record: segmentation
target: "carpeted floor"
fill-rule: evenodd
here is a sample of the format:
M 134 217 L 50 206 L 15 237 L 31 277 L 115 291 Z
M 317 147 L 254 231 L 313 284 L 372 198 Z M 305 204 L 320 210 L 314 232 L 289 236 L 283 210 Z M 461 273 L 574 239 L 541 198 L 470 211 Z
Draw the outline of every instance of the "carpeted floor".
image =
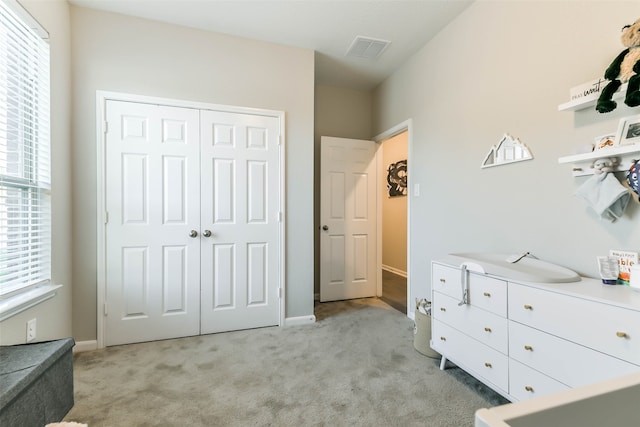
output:
M 112 426 L 430 426 L 473 426 L 474 413 L 478 408 L 507 403 L 504 399 L 459 369 L 438 370 L 439 360 L 425 357 L 413 349 L 413 322 L 378 298 L 317 304 L 316 309 L 317 323 L 310 325 L 280 328 L 275 327 L 113 347 L 101 350 L 76 354 L 74 362 L 75 405 L 64 420 L 88 423 L 89 427 Z

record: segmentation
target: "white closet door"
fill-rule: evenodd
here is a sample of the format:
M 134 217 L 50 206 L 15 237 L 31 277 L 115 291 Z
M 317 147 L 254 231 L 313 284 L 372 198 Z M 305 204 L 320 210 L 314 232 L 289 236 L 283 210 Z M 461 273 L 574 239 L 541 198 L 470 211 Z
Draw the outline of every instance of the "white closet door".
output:
M 280 139 L 279 118 L 273 117 L 202 110 L 201 115 L 201 154 L 202 188 L 201 212 L 202 230 L 210 230 L 211 236 L 202 238 L 201 260 L 201 332 L 206 333 L 275 325 L 279 324 L 280 249 L 279 232 L 280 186 L 279 179 Z
M 200 306 L 200 238 L 189 237 L 191 229 L 199 232 L 200 215 L 199 130 L 199 110 L 107 100 L 106 109 L 107 124 L 106 147 L 106 204 L 108 215 L 106 230 L 106 345 L 112 345 L 194 335 L 199 334 Z
M 376 214 L 377 178 L 375 165 L 376 145 L 373 141 L 326 137 L 322 136 L 321 141 L 321 232 L 320 298 L 322 302 L 375 296 L 377 287 L 376 270 Z

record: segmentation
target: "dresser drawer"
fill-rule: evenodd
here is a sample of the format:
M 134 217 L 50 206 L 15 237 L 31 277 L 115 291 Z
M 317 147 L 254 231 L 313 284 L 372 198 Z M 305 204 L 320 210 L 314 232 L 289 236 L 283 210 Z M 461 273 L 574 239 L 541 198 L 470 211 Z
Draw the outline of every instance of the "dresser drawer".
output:
M 532 398 L 563 391 L 570 389 L 570 387 L 512 359 L 509 359 L 509 395 L 520 401 Z
M 498 388 L 506 393 L 508 386 L 508 358 L 503 354 L 489 347 L 453 328 L 433 318 L 432 323 L 432 348 L 482 381 L 487 382 L 490 386 Z
M 509 319 L 575 342 L 640 366 L 640 312 L 548 291 L 511 283 L 509 283 Z
M 432 289 L 460 300 L 461 296 L 461 271 L 460 269 L 433 263 L 432 266 Z
M 508 336 L 507 319 L 497 315 L 470 305 L 465 305 L 459 306 L 457 300 L 447 295 L 434 291 L 432 305 L 432 317 L 441 321 L 450 326 L 505 354 L 508 352 Z
M 468 302 L 473 305 L 496 314 L 503 317 L 507 317 L 507 282 L 502 280 L 475 273 L 468 273 Z M 462 269 L 450 267 L 434 263 L 432 266 L 432 290 L 445 294 L 454 298 L 459 302 L 462 298 Z
M 512 321 L 509 324 L 509 353 L 510 357 L 571 387 L 575 387 L 621 376 L 635 372 L 640 372 L 640 366 L 634 365 L 600 352 L 548 334 Z

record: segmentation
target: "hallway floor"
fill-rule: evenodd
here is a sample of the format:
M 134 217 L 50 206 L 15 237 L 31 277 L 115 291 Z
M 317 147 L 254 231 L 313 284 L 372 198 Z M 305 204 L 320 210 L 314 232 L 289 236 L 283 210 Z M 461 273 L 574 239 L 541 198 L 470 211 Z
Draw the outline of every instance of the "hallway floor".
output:
M 382 289 L 382 300 L 397 310 L 405 314 L 407 313 L 407 280 L 406 278 L 382 269 L 382 280 L 383 284 Z

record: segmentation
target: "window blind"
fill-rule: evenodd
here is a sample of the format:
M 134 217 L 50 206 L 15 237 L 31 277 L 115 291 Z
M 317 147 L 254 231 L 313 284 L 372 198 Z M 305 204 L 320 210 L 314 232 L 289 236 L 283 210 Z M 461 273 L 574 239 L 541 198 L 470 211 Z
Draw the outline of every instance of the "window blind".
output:
M 16 5 L 6 0 L 0 0 L 0 297 L 43 283 L 51 279 L 51 202 L 49 108 L 49 45 L 32 27 L 34 23 L 23 18 L 24 13 L 16 13 Z

